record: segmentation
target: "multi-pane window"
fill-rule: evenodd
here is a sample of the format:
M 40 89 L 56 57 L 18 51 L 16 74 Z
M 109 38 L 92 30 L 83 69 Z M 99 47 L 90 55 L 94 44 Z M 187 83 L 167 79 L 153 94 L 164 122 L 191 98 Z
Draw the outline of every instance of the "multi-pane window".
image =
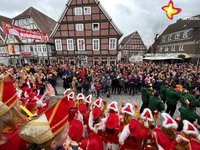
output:
M 77 46 L 78 50 L 85 50 L 85 40 L 83 39 L 77 39 Z
M 188 38 L 188 31 L 185 31 L 183 34 L 183 38 Z
M 179 51 L 184 51 L 183 45 L 180 45 L 179 47 Z
M 98 39 L 93 39 L 93 50 L 99 50 L 100 48 L 100 40 Z
M 115 38 L 110 38 L 109 41 L 109 50 L 116 50 L 117 46 L 117 39 Z
M 41 46 L 37 46 L 37 51 L 40 52 L 41 52 Z
M 76 24 L 76 31 L 83 31 L 84 29 L 84 28 L 83 24 Z
M 176 33 L 175 36 L 175 40 L 179 39 L 180 37 L 180 33 Z
M 47 45 L 43 46 L 43 52 L 47 52 L 47 47 L 46 46 Z
M 28 45 L 23 48 L 25 48 L 25 52 L 30 52 L 30 46 Z
M 171 51 L 175 51 L 175 46 L 172 46 L 171 49 Z
M 84 15 L 91 15 L 91 7 L 85 7 L 83 8 L 84 10 Z
M 75 15 L 82 15 L 82 7 L 78 7 L 74 8 L 74 11 Z
M 165 50 L 167 53 L 169 50 L 169 49 L 166 45 Z
M 172 35 L 169 35 L 168 37 L 168 41 L 171 41 L 172 39 Z
M 55 42 L 56 50 L 62 50 L 62 43 L 61 39 L 55 39 Z
M 67 39 L 67 50 L 74 50 L 74 48 L 73 39 Z
M 99 23 L 92 23 L 92 30 L 99 30 Z

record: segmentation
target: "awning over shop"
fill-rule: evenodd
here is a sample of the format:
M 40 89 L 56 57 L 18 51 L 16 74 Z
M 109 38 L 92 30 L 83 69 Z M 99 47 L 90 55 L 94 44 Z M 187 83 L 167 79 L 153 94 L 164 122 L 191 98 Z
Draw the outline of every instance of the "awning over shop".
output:
M 171 54 L 167 53 L 165 54 L 147 54 L 146 53 L 145 58 L 142 59 L 147 60 L 178 60 L 183 59 L 178 56 L 183 55 L 184 55 L 186 59 L 187 58 L 191 58 L 190 57 L 188 54 L 184 53 L 169 53 Z

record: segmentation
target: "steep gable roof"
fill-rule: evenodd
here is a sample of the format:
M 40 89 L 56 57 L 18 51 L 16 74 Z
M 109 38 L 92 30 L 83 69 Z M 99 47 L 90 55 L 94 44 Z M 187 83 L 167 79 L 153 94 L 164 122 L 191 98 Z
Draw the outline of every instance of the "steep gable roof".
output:
M 44 14 L 38 10 L 32 7 L 30 7 L 22 13 L 12 19 L 16 20 L 25 18 L 29 18 L 31 17 L 37 25 L 38 27 L 41 31 L 41 32 L 48 33 L 46 34 L 50 35 L 54 28 L 56 24 L 56 21 Z
M 195 15 L 197 16 L 194 16 L 190 18 L 185 19 L 181 19 L 177 20 L 177 22 L 168 26 L 161 35 L 161 36 L 176 32 L 178 31 L 190 29 L 191 28 L 200 27 L 200 15 Z
M 134 32 L 123 38 L 123 39 L 120 43 L 120 45 L 125 45 L 131 37 L 135 34 L 136 34 L 137 31 Z
M 112 20 L 112 19 L 107 12 L 103 7 L 99 1 L 97 0 L 93 0 L 97 5 L 98 3 L 98 5 L 100 9 L 104 14 L 111 24 L 116 31 L 120 36 L 120 37 L 122 36 L 122 32 L 117 27 Z M 64 17 L 67 12 L 70 5 L 73 0 L 68 0 L 67 4 L 66 2 L 66 8 L 65 6 L 64 10 L 61 15 L 58 22 L 57 23 L 51 35 L 49 36 L 53 37 L 56 33 L 59 27 L 59 25 L 62 21 Z
M 0 23 L 3 22 L 5 22 L 11 24 L 12 23 L 12 19 L 4 16 L 0 15 Z

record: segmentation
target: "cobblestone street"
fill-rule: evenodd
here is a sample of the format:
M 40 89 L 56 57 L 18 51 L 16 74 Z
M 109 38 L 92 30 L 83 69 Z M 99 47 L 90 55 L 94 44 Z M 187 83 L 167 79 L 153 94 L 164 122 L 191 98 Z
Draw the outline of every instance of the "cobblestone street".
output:
M 127 102 L 132 103 L 132 105 L 135 100 L 138 105 L 139 107 L 140 108 L 142 104 L 141 95 L 141 94 L 134 95 L 134 96 L 126 94 L 117 95 L 119 94 L 117 94 L 113 95 L 112 94 L 110 98 L 106 98 L 106 96 L 101 94 L 100 96 L 103 100 L 107 100 L 108 105 L 111 101 L 115 101 L 118 102 L 118 109 L 123 101 L 125 103 Z M 60 79 L 57 80 L 57 84 L 56 88 L 58 93 L 58 96 L 62 96 L 64 91 L 63 87 L 62 86 L 62 80 Z M 180 107 L 180 103 L 178 103 L 176 111 L 174 115 L 174 117 L 178 117 L 179 115 L 178 107 L 179 108 Z M 95 101 L 96 99 L 96 97 L 94 97 L 93 96 L 92 101 Z M 165 104 L 165 110 L 167 106 Z M 198 111 L 196 112 L 200 112 L 198 108 Z

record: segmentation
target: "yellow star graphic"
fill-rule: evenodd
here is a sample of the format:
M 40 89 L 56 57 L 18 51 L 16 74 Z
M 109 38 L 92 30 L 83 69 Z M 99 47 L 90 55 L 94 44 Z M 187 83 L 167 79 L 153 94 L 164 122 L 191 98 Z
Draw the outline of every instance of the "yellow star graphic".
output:
M 173 16 L 180 13 L 181 11 L 181 9 L 180 8 L 176 8 L 175 9 L 174 4 L 172 0 L 170 0 L 169 4 L 167 6 L 163 6 L 162 9 L 162 10 L 166 11 L 166 14 L 169 19 L 173 20 Z

